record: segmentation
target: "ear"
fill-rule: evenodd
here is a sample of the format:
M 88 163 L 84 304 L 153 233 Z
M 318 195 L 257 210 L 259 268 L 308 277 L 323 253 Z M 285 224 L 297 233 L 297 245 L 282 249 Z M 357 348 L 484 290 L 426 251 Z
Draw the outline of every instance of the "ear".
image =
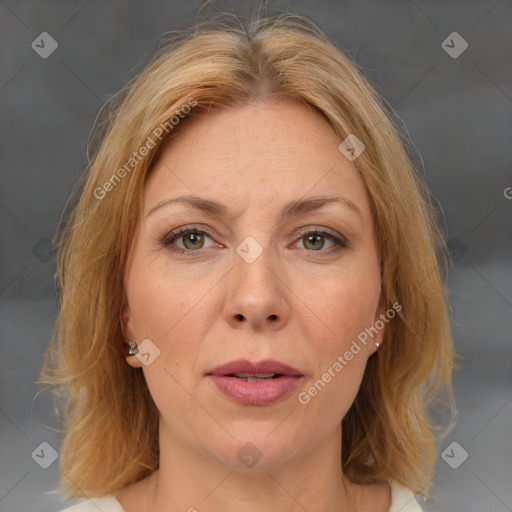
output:
M 135 341 L 137 344 L 137 339 L 135 334 L 135 330 L 133 327 L 133 322 L 131 312 L 128 305 L 126 306 L 122 313 L 121 317 L 122 329 L 125 337 L 125 341 Z M 136 368 L 141 368 L 144 364 L 134 355 L 128 355 L 128 346 L 126 346 L 126 361 L 131 367 Z

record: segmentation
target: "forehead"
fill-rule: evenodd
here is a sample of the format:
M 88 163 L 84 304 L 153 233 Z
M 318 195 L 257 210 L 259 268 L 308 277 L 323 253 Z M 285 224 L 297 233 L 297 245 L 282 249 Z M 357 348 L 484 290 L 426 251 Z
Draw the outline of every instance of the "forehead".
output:
M 240 210 L 251 204 L 255 207 L 267 209 L 277 203 L 281 204 L 300 197 L 340 194 L 352 201 L 369 215 L 369 200 L 365 186 L 356 168 L 338 149 L 340 142 L 328 124 L 320 115 L 301 105 L 285 101 L 273 104 L 251 105 L 239 108 L 212 112 L 191 120 L 181 132 L 165 147 L 154 166 L 146 183 L 145 196 L 145 212 L 162 199 L 185 194 L 218 199 Z

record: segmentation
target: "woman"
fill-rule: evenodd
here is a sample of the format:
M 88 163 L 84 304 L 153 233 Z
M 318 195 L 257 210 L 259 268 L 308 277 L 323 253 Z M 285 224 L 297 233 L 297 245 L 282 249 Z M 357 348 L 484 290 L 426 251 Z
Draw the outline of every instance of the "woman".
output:
M 71 216 L 57 237 L 61 309 L 41 380 L 67 390 L 59 491 L 83 501 L 67 510 L 138 511 L 325 510 L 419 511 L 413 492 L 429 497 L 439 437 L 429 413 L 431 401 L 445 397 L 453 412 L 451 382 L 454 354 L 445 290 L 440 269 L 444 247 L 427 192 L 415 172 L 381 101 L 355 66 L 308 20 L 290 13 L 267 19 L 257 19 L 240 28 L 228 18 L 196 27 L 161 49 L 129 87 L 113 113 L 83 182 Z

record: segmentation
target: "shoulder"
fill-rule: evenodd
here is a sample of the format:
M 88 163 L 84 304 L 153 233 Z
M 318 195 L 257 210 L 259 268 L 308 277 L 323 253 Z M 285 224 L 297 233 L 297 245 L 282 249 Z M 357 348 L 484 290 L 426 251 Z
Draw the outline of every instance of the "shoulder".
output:
M 90 499 L 84 499 L 72 506 L 60 511 L 61 512 L 98 512 L 99 509 L 103 512 L 125 512 L 120 503 L 112 495 Z
M 416 500 L 411 490 L 396 482 L 390 482 L 391 490 L 391 504 L 389 512 L 422 512 L 422 509 Z

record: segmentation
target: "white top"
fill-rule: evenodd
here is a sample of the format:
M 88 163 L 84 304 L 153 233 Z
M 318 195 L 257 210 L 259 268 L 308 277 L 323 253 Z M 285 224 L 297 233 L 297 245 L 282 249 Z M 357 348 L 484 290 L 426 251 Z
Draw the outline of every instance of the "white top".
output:
M 77 504 L 63 510 L 60 512 L 126 512 L 118 501 L 112 494 L 104 497 L 90 499 L 84 498 Z M 420 506 L 417 502 L 412 492 L 408 489 L 395 482 L 391 482 L 391 504 L 389 512 L 423 512 Z

